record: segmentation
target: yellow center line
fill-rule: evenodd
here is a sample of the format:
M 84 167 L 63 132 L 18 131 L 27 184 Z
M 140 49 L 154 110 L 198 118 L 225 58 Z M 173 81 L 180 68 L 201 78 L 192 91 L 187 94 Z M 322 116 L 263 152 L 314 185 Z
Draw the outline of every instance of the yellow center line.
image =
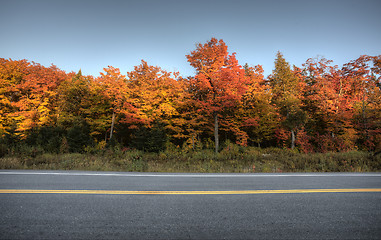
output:
M 100 194 L 107 195 L 111 194 L 118 195 L 222 195 L 245 194 L 267 194 L 302 193 L 349 193 L 372 192 L 381 192 L 381 188 L 358 188 L 356 189 L 303 189 L 281 190 L 243 190 L 221 191 L 126 191 L 104 190 L 48 190 L 26 189 L 0 189 L 0 194 Z

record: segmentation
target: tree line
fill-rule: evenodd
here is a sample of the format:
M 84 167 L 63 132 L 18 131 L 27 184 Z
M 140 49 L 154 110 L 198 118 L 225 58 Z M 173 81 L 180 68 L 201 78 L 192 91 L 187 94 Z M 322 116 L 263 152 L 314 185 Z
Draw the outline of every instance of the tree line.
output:
M 213 147 L 217 153 L 221 147 L 220 143 L 228 140 L 244 146 L 295 148 L 302 152 L 346 151 L 355 149 L 373 151 L 380 149 L 381 135 L 381 56 L 362 56 L 345 64 L 340 68 L 325 58 L 310 58 L 300 67 L 290 65 L 281 53 L 277 53 L 272 74 L 265 77 L 261 65 L 252 66 L 239 64 L 234 53 L 230 54 L 224 41 L 213 38 L 204 44 L 200 43 L 186 57 L 191 66 L 196 70 L 195 76 L 183 77 L 177 72 L 169 72 L 157 66 L 151 66 L 144 60 L 124 76 L 117 67 L 105 67 L 98 77 L 82 75 L 81 71 L 67 73 L 53 65 L 46 67 L 34 62 L 0 58 L 0 141 L 7 146 L 21 144 L 38 145 L 51 152 L 82 152 L 88 149 L 101 149 L 117 144 L 123 147 L 158 152 L 169 146 L 192 150 Z

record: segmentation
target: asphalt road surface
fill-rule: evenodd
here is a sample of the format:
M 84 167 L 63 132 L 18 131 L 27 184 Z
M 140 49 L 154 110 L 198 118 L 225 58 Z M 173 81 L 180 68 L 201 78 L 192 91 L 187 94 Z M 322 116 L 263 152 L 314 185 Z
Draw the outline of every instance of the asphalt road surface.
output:
M 0 239 L 7 239 L 381 239 L 381 173 L 355 174 L 342 173 L 328 174 L 179 174 L 131 173 L 61 171 L 0 171 Z

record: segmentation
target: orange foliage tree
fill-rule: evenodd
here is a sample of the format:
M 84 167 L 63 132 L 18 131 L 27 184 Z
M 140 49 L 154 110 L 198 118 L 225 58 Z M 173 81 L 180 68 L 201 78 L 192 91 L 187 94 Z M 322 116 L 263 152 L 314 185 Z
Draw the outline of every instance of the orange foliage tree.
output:
M 140 121 L 139 109 L 136 108 L 131 102 L 131 89 L 128 88 L 126 76 L 121 74 L 119 69 L 108 65 L 108 68 L 104 68 L 104 73 L 100 72 L 101 76 L 97 78 L 94 84 L 101 88 L 101 92 L 108 102 L 110 102 L 111 121 L 109 139 L 112 140 L 117 114 L 120 121 L 129 124 L 133 124 L 137 121 Z
M 308 59 L 304 66 L 303 72 L 306 85 L 304 92 L 304 100 L 305 108 L 309 115 L 309 127 L 316 137 L 315 141 L 317 146 L 317 151 L 337 151 L 354 149 L 358 144 L 366 146 L 366 149 L 370 149 L 379 138 L 379 121 L 375 120 L 381 116 L 377 113 L 380 108 L 380 92 L 379 77 L 377 77 L 377 64 L 371 64 L 378 58 L 364 55 L 357 59 L 345 64 L 341 70 L 336 66 L 331 66 L 332 61 L 324 59 Z
M 245 70 L 239 65 L 234 53 L 229 55 L 226 44 L 222 40 L 218 40 L 214 38 L 204 44 L 197 44 L 196 49 L 186 56 L 191 65 L 195 68 L 197 73 L 195 77 L 190 80 L 190 83 L 194 90 L 194 98 L 192 99 L 201 112 L 210 116 L 214 119 L 214 128 L 215 152 L 218 152 L 219 148 L 219 117 L 223 115 L 224 111 L 235 107 L 240 104 L 242 95 L 245 93 L 247 77 L 245 75 Z
M 356 137 L 360 146 L 370 150 L 381 149 L 379 144 L 381 141 L 381 110 L 380 71 L 380 61 L 381 55 L 372 57 L 370 56 L 364 55 L 344 65 L 342 69 L 342 78 L 349 86 L 349 94 L 352 113 L 352 125 L 357 135 Z
M 181 132 L 178 127 L 180 116 L 178 110 L 183 98 L 183 89 L 180 81 L 177 80 L 179 74 L 168 72 L 156 66 L 150 66 L 146 61 L 142 60 L 140 65 L 135 66 L 134 70 L 128 73 L 128 87 L 131 91 L 130 100 L 135 107 L 139 110 L 139 116 L 141 120 L 139 127 L 141 131 L 135 131 L 134 136 L 134 141 L 138 148 L 147 148 L 158 151 L 165 146 L 167 134 L 174 135 L 175 139 Z
M 0 58 L 0 137 L 2 137 L 7 133 L 9 134 L 12 127 L 14 125 L 10 114 L 17 112 L 17 109 L 14 103 L 20 100 L 21 94 L 16 86 L 20 84 L 23 80 L 27 72 L 30 63 L 25 60 L 15 61 L 8 59 Z
M 350 103 L 351 100 L 349 95 L 350 91 L 350 85 L 343 79 L 342 74 L 338 67 L 329 65 L 332 61 L 324 59 L 308 59 L 304 66 L 304 71 L 306 86 L 304 93 L 304 99 L 306 108 L 310 116 L 310 126 L 316 134 L 316 143 L 318 146 L 319 151 L 332 151 L 338 148 L 343 148 L 341 141 L 343 133 L 349 135 L 348 137 L 353 138 L 354 135 L 352 131 L 343 132 L 343 129 L 353 129 L 351 122 L 352 107 Z
M 2 85 L 6 94 L 2 94 L 3 101 L 7 107 L 11 106 L 13 109 L 12 113 L 6 114 L 9 118 L 8 120 L 14 123 L 16 127 L 15 130 L 19 136 L 25 139 L 27 132 L 33 128 L 49 125 L 56 122 L 57 114 L 57 89 L 61 83 L 65 80 L 67 76 L 65 72 L 53 65 L 48 68 L 33 62 L 28 64 L 25 60 L 13 62 L 10 60 L 3 62 L 9 74 L 2 78 Z M 19 65 L 15 69 L 11 66 L 15 64 Z
M 139 66 L 135 66 L 134 71 L 128 72 L 128 87 L 131 93 L 130 96 L 133 105 L 140 110 L 140 117 L 147 126 L 158 120 L 168 123 L 172 116 L 177 114 L 176 109 L 176 105 L 181 94 L 181 88 L 179 82 L 175 79 L 178 77 L 178 73 L 173 74 L 164 70 L 159 67 L 151 66 L 142 60 L 141 64 Z

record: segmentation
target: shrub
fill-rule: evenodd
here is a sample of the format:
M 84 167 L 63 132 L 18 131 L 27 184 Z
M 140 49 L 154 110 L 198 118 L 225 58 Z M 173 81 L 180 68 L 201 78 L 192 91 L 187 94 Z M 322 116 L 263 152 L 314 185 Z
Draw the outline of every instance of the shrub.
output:
M 167 141 L 167 137 L 162 124 L 156 124 L 151 128 L 147 127 L 143 127 L 136 130 L 132 141 L 132 147 L 133 147 L 140 150 L 148 152 L 157 152 L 164 151 L 166 146 Z
M 67 134 L 67 140 L 69 147 L 69 151 L 74 153 L 77 152 L 83 152 L 86 146 L 91 144 L 92 142 L 89 132 L 88 126 L 84 124 L 80 124 L 82 125 L 76 125 L 68 129 Z
M 6 144 L 2 143 L 0 143 L 0 158 L 1 158 L 8 154 L 8 146 Z
M 32 129 L 31 133 L 27 138 L 25 142 L 29 145 L 32 146 L 39 146 L 45 151 L 43 152 L 57 153 L 59 152 L 61 143 L 62 141 L 62 136 L 64 135 L 64 131 L 62 128 L 58 127 L 48 126 Z

